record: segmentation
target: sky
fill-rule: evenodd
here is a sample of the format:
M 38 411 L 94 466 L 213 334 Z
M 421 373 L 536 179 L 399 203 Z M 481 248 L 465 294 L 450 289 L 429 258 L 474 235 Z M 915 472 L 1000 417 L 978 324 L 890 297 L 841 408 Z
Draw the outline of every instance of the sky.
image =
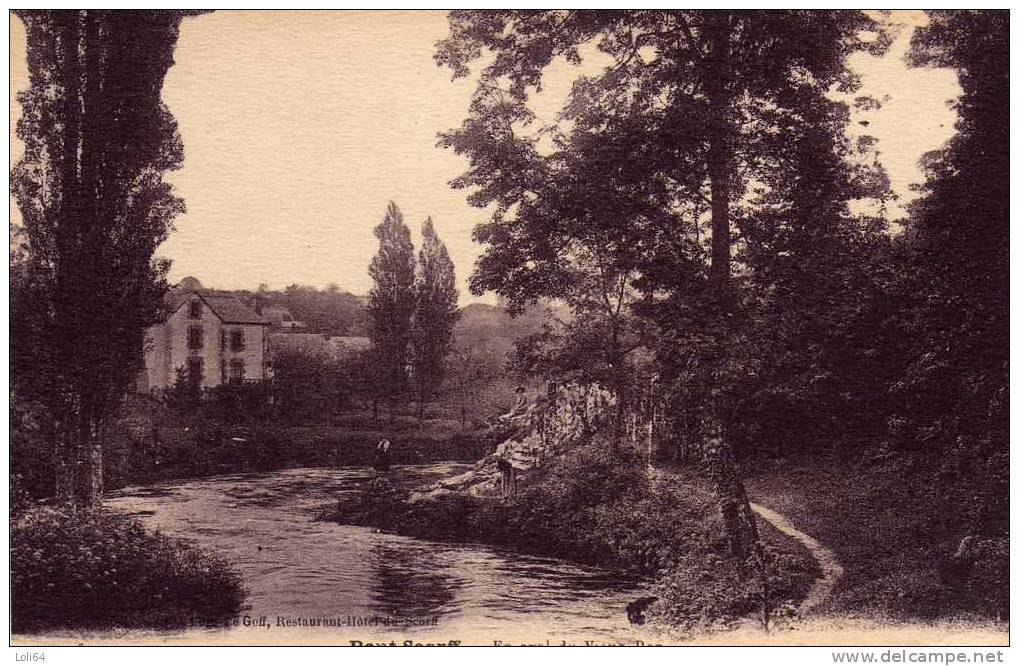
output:
M 491 293 L 480 298 L 470 295 L 465 282 L 482 248 L 471 241 L 471 231 L 487 214 L 466 204 L 466 192 L 449 188 L 448 182 L 466 169 L 466 160 L 436 146 L 437 133 L 458 126 L 465 117 L 473 87 L 472 79 L 453 80 L 433 62 L 434 44 L 448 32 L 444 12 L 374 11 L 221 11 L 185 20 L 162 96 L 177 119 L 185 148 L 184 167 L 167 177 L 188 206 L 158 254 L 172 259 L 171 282 L 193 274 L 208 288 L 255 289 L 261 282 L 278 289 L 293 283 L 321 286 L 332 284 L 361 295 L 371 286 L 367 268 L 378 246 L 371 229 L 380 222 L 390 199 L 399 205 L 418 245 L 421 222 L 430 215 L 456 266 L 462 302 L 495 302 Z M 864 81 L 860 92 L 884 101 L 881 110 L 866 113 L 867 128 L 854 123 L 853 131 L 874 135 L 901 207 L 910 197 L 909 184 L 922 181 L 918 158 L 950 138 L 955 117 L 949 103 L 960 92 L 953 71 L 909 68 L 903 59 L 920 12 L 895 12 L 887 20 L 896 25 L 898 38 L 884 57 L 856 54 L 849 63 Z M 581 69 L 559 62 L 548 72 L 546 90 L 534 100 L 540 118 L 551 121 L 578 73 L 599 66 L 591 58 Z M 25 35 L 19 20 L 11 17 L 11 128 L 21 114 L 12 92 L 26 86 Z M 12 160 L 19 156 L 19 143 L 12 140 Z

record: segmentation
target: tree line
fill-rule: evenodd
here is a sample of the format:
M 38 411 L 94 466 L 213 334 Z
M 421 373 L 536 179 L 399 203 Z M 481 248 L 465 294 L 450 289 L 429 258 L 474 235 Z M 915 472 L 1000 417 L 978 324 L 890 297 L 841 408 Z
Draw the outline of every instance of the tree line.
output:
M 858 11 L 506 11 L 452 11 L 449 36 L 438 45 L 435 58 L 457 78 L 474 74 L 478 81 L 466 120 L 441 136 L 440 144 L 467 158 L 470 166 L 450 185 L 469 191 L 469 203 L 495 212 L 473 232 L 485 249 L 470 280 L 474 293 L 496 291 L 516 309 L 545 298 L 567 303 L 575 316 L 563 325 L 525 340 L 517 360 L 537 372 L 579 371 L 614 388 L 622 402 L 655 387 L 678 441 L 693 442 L 712 474 L 733 556 L 752 563 L 760 549 L 737 462 L 771 451 L 804 458 L 839 447 L 861 451 L 878 443 L 942 460 L 957 498 L 964 498 L 972 533 L 1007 531 L 1008 13 L 991 11 L 933 11 L 911 39 L 910 64 L 954 68 L 962 86 L 955 139 L 923 159 L 927 178 L 895 234 L 884 211 L 893 196 L 872 137 L 850 135 L 848 95 L 858 107 L 878 108 L 880 101 L 863 97 L 846 60 L 855 53 L 884 54 L 893 37 L 876 17 Z M 604 70 L 578 78 L 553 124 L 539 124 L 530 103 L 554 60 L 580 63 L 587 49 L 596 49 L 612 61 Z

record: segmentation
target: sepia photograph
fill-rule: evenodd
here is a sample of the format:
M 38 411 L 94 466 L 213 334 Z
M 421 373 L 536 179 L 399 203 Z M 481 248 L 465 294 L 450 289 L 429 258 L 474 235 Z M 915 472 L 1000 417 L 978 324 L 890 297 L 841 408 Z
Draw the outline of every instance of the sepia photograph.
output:
M 181 646 L 368 647 L 783 646 L 783 663 L 897 662 L 1003 663 L 1009 641 L 1009 10 L 490 9 L 228 10 L 13 9 L 9 11 L 9 646 L 17 661 L 86 660 L 127 645 L 207 664 Z

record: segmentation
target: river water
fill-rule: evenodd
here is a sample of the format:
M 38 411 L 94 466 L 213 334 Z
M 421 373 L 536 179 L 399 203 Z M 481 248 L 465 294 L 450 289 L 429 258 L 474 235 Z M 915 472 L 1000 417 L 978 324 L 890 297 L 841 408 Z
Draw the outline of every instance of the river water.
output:
M 479 545 L 438 543 L 316 520 L 317 515 L 355 491 L 371 477 L 366 468 L 314 468 L 216 477 L 120 490 L 106 500 L 111 508 L 137 516 L 148 528 L 190 539 L 229 560 L 242 575 L 249 595 L 236 626 L 191 629 L 186 633 L 190 641 L 348 644 L 352 639 L 367 642 L 440 642 L 460 640 L 467 644 L 541 642 L 558 644 L 659 642 L 627 622 L 625 604 L 643 594 L 639 581 L 600 569 Z M 393 478 L 398 485 L 418 484 L 466 469 L 459 464 L 394 467 Z

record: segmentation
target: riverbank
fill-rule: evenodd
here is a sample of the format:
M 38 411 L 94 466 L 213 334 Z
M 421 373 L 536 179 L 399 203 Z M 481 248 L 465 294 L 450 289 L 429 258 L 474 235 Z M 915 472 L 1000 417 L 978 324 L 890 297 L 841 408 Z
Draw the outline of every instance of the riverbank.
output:
M 392 463 L 404 465 L 440 462 L 473 462 L 487 454 L 495 444 L 490 430 L 462 426 L 456 421 L 445 419 L 423 419 L 402 415 L 375 418 L 369 413 L 355 412 L 336 415 L 328 423 L 290 424 L 252 420 L 231 423 L 179 414 L 161 407 L 135 410 L 122 420 L 105 453 L 105 482 L 108 489 L 179 479 L 204 477 L 223 474 L 272 471 L 290 468 L 364 466 L 373 464 L 377 444 L 382 438 L 391 441 L 390 458 Z
M 425 539 L 453 542 L 479 542 L 643 575 L 654 581 L 647 617 L 660 625 L 690 631 L 726 628 L 759 614 L 763 603 L 760 582 L 749 572 L 741 571 L 725 556 L 726 547 L 717 522 L 714 497 L 700 475 L 650 477 L 635 455 L 600 442 L 576 447 L 539 470 L 517 496 L 507 500 L 456 493 L 443 494 L 409 502 L 410 492 L 384 483 L 353 496 L 344 497 L 326 519 L 343 524 L 363 525 Z M 761 531 L 769 554 L 768 606 L 775 621 L 782 622 L 795 617 L 801 601 L 820 572 L 814 559 L 803 545 L 762 521 Z

